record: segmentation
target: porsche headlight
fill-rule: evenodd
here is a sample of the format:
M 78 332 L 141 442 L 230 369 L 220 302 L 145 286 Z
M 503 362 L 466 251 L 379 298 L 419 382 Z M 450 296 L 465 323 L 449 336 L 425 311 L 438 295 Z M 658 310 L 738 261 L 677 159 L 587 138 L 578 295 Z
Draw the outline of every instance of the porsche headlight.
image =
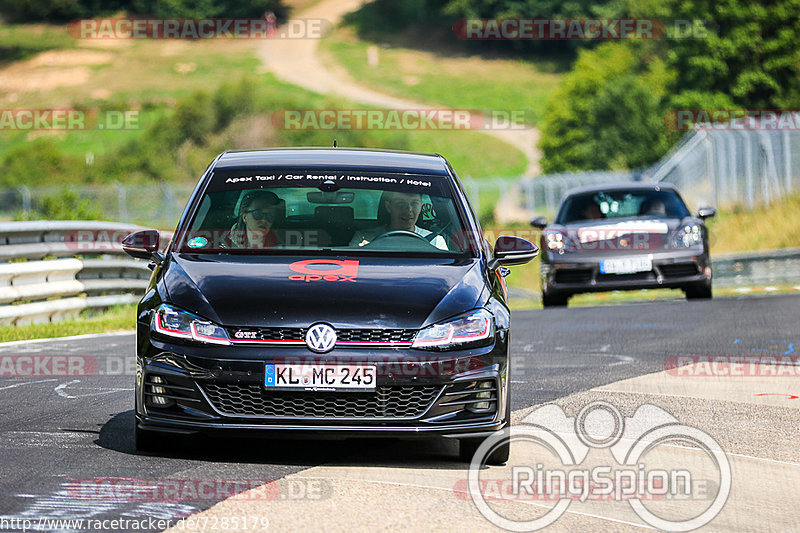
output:
M 166 304 L 162 304 L 154 311 L 152 322 L 152 330 L 163 335 L 206 343 L 229 345 L 230 341 L 226 331 L 219 325 L 188 312 Z
M 701 227 L 696 224 L 692 225 L 686 225 L 676 230 L 672 237 L 670 244 L 672 248 L 680 248 L 696 246 L 703 243 Z
M 566 246 L 566 236 L 560 231 L 551 230 L 546 232 L 545 233 L 545 244 L 548 250 L 557 250 L 555 251 L 563 250 Z
M 490 312 L 485 309 L 478 309 L 452 319 L 432 325 L 421 330 L 416 334 L 412 347 L 427 349 L 444 349 L 476 343 L 482 343 L 494 336 L 494 320 Z

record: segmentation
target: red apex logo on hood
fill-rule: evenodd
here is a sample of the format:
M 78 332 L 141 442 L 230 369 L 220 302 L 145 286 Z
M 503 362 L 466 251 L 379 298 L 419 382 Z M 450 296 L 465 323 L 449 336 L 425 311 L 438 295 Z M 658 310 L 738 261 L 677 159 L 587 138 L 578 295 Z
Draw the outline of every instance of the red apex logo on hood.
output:
M 288 266 L 291 270 L 298 273 L 289 276 L 288 280 L 309 282 L 314 281 L 343 281 L 356 282 L 358 271 L 359 261 L 353 260 L 315 259 L 295 261 Z

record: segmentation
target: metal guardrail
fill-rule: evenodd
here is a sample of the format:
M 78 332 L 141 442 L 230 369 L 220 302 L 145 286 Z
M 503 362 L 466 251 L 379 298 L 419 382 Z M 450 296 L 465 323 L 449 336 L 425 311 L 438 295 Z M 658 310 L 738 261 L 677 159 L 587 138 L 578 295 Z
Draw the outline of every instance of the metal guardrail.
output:
M 129 233 L 144 228 L 121 223 L 90 221 L 32 221 L 0 223 L 0 324 L 22 324 L 54 321 L 73 316 L 88 308 L 100 308 L 136 302 L 147 285 L 151 273 L 146 261 L 126 258 L 119 242 Z M 784 249 L 719 255 L 712 258 L 715 286 L 722 287 L 800 284 L 800 248 Z M 515 297 L 538 298 L 539 294 L 527 289 L 512 288 Z
M 800 248 L 788 248 L 787 249 L 747 252 L 720 255 L 712 258 L 712 263 L 714 275 L 714 285 L 721 287 L 779 285 L 800 284 Z
M 800 287 L 800 248 L 787 248 L 782 249 L 721 254 L 712 257 L 713 279 L 714 287 L 722 288 L 743 287 L 756 287 L 796 285 Z M 511 298 L 541 300 L 540 292 L 520 287 L 508 287 Z
M 136 302 L 147 285 L 151 273 L 145 261 L 125 257 L 120 242 L 127 234 L 145 228 L 128 224 L 96 221 L 32 221 L 0 223 L 0 323 L 17 325 L 55 321 L 78 314 L 82 310 Z

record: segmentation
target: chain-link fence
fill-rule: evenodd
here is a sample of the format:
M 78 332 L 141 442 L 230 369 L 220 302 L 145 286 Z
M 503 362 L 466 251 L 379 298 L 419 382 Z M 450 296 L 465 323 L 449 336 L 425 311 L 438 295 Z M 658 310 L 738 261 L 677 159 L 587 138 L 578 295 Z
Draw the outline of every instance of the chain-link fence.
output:
M 640 179 L 640 174 L 632 171 L 591 171 L 587 172 L 553 174 L 532 178 L 525 178 L 520 183 L 520 199 L 527 213 L 532 214 L 551 216 L 555 214 L 556 209 L 562 197 L 567 190 L 577 187 L 631 181 Z
M 688 133 L 675 149 L 646 173 L 645 179 L 668 182 L 677 186 L 688 200 L 696 206 L 705 205 L 724 207 L 740 204 L 750 210 L 758 205 L 767 205 L 800 188 L 800 131 L 702 130 Z
M 190 184 L 182 185 L 160 183 L 149 185 L 125 185 L 119 184 L 60 187 L 41 187 L 31 188 L 24 186 L 0 190 L 0 220 L 22 220 L 42 218 L 42 205 L 56 201 L 67 192 L 76 194 L 81 200 L 88 200 L 88 208 L 105 220 L 142 225 L 164 229 L 174 228 L 194 186 Z M 76 212 L 76 217 L 87 216 Z
M 642 180 L 667 182 L 676 185 L 692 208 L 708 205 L 724 208 L 737 204 L 750 209 L 758 205 L 767 205 L 800 188 L 800 131 L 768 131 L 702 130 L 687 133 L 668 155 L 651 167 L 637 171 L 592 171 L 545 175 L 534 178 L 466 177 L 462 179 L 476 212 L 486 219 L 501 199 L 509 199 L 503 205 L 506 211 L 515 211 L 509 219 L 521 219 L 540 214 L 552 216 L 565 192 L 570 188 L 607 183 Z M 149 185 L 126 185 L 120 184 L 73 186 L 68 189 L 83 199 L 89 199 L 92 206 L 107 220 L 158 227 L 162 229 L 174 228 L 194 185 L 161 183 Z M 31 187 L 21 186 L 0 191 L 0 220 L 30 219 L 44 200 L 62 195 L 64 187 Z
M 521 181 L 518 202 L 530 214 L 553 214 L 563 194 L 570 188 L 588 185 L 635 180 L 674 183 L 692 208 L 707 205 L 724 208 L 739 204 L 750 210 L 759 205 L 767 205 L 800 188 L 800 131 L 764 131 L 719 129 L 693 131 L 686 134 L 676 146 L 657 164 L 638 172 L 606 172 L 594 171 L 547 175 Z
M 106 220 L 142 225 L 164 229 L 174 229 L 194 186 L 161 183 L 149 185 L 100 184 L 96 185 L 70 186 L 67 190 L 75 194 L 82 200 L 88 200 L 93 219 L 96 215 Z M 41 217 L 41 207 L 46 200 L 57 199 L 64 194 L 65 187 L 21 187 L 0 189 L 0 220 L 26 220 Z M 485 217 L 490 215 L 492 210 L 499 200 L 507 195 L 516 184 L 519 178 L 507 178 L 495 177 L 478 179 L 467 177 L 462 180 L 476 212 Z

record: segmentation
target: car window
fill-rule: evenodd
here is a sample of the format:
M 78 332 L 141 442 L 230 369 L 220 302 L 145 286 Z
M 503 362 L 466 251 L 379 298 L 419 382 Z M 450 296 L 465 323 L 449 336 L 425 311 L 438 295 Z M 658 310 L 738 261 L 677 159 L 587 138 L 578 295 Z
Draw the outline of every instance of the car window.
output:
M 672 191 L 600 191 L 578 194 L 569 197 L 564 201 L 556 219 L 556 223 L 565 224 L 581 221 L 601 220 L 636 217 L 653 218 L 681 218 L 689 216 L 689 212 L 682 200 Z
M 197 252 L 247 253 L 260 252 L 271 253 L 312 250 L 352 253 L 399 252 L 419 254 L 471 254 L 476 247 L 465 238 L 463 215 L 457 208 L 448 179 L 442 176 L 374 175 L 353 175 L 345 173 L 266 172 L 226 171 L 214 175 L 201 199 L 192 221 L 179 237 L 178 250 Z

